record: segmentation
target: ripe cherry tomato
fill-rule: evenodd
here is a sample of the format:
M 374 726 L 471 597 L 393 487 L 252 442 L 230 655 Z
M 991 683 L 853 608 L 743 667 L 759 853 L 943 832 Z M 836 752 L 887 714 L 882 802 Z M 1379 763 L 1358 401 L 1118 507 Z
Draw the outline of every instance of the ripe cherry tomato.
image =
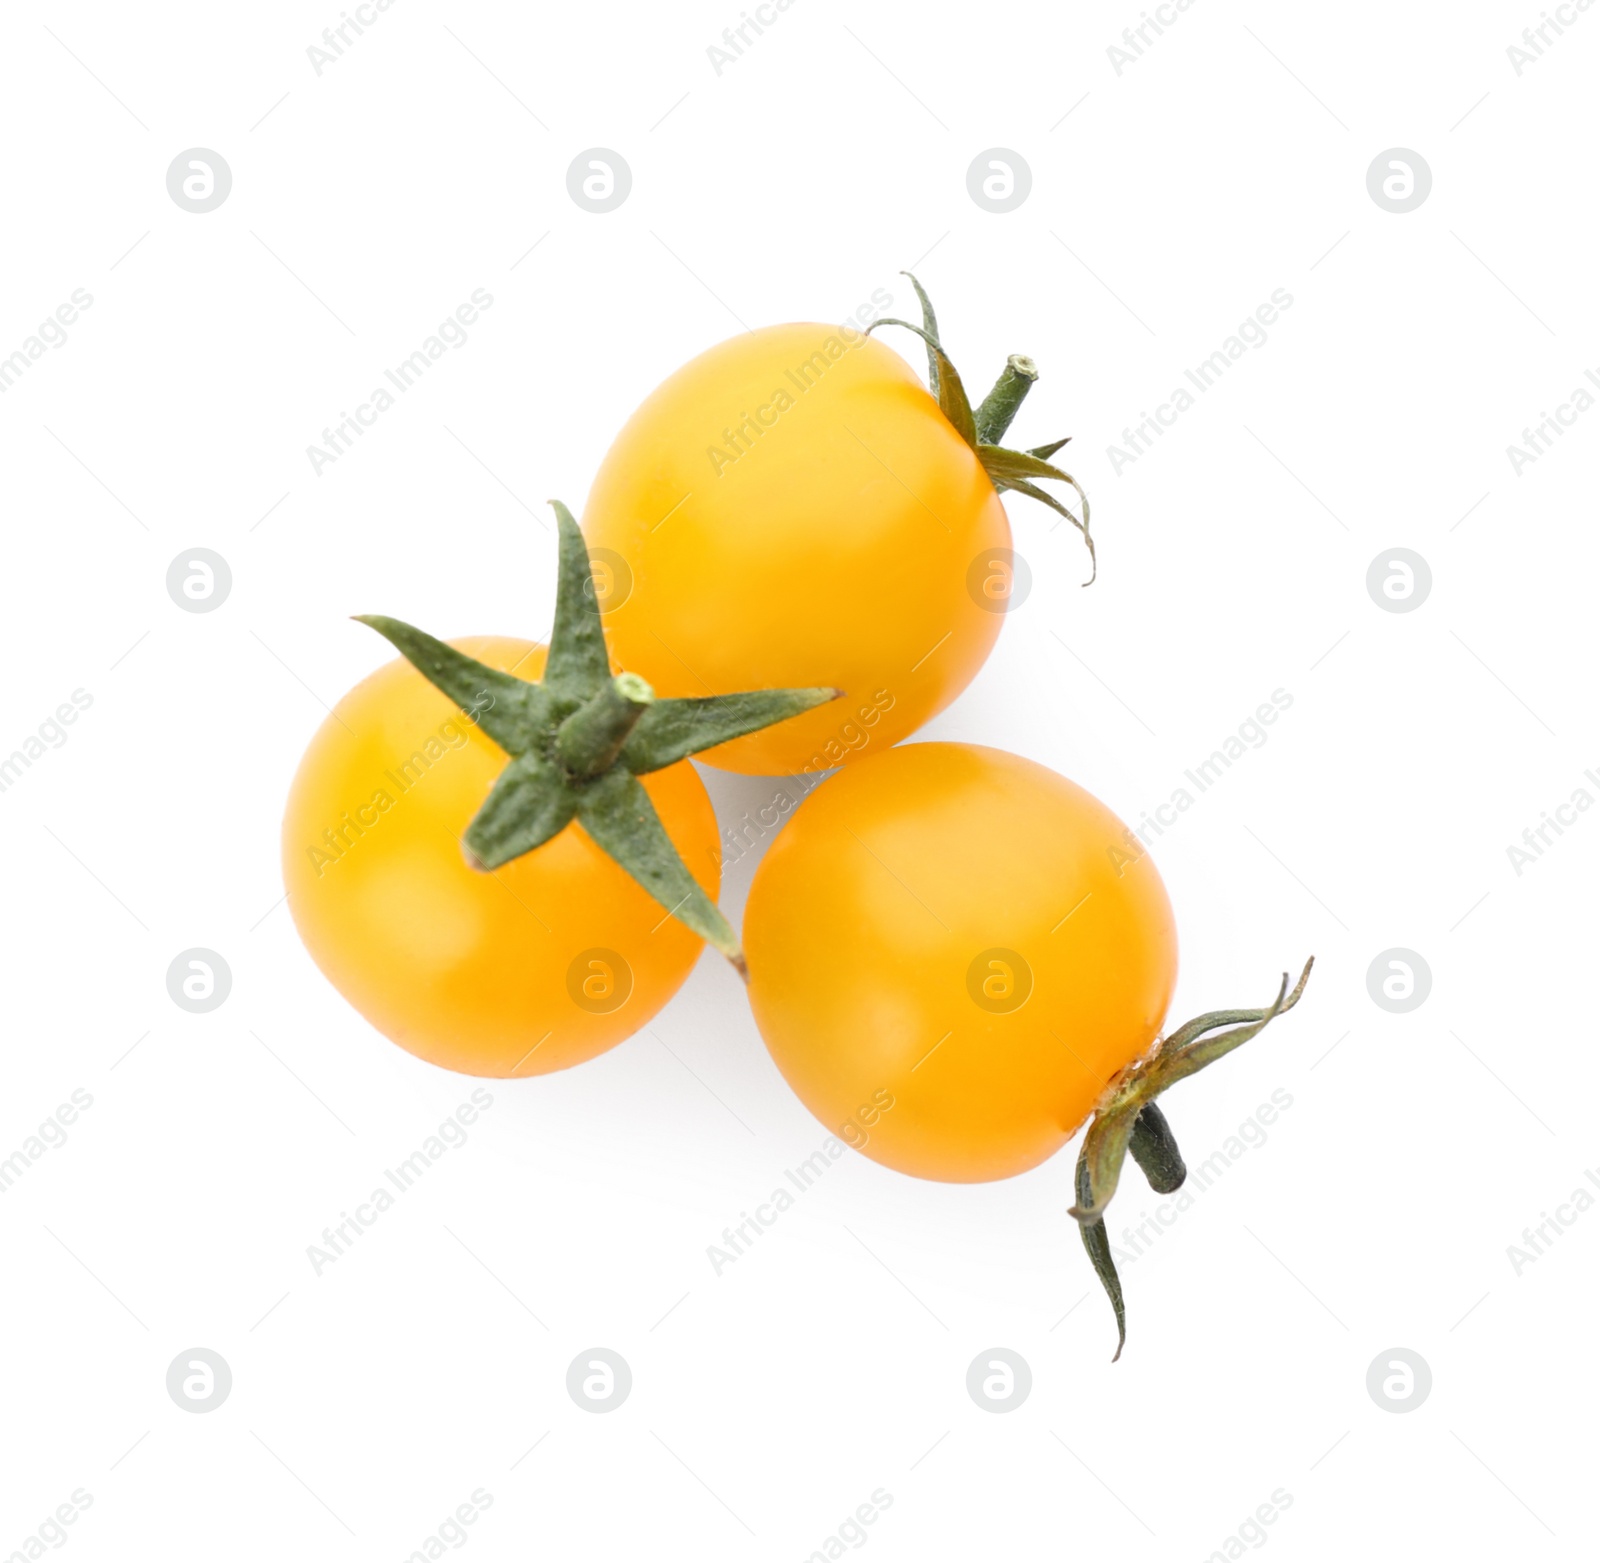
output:
M 396 659 L 347 693 L 313 738 L 294 780 L 283 823 L 282 852 L 289 905 L 302 939 L 326 977 L 378 1030 L 420 1058 L 466 1074 L 501 1077 L 543 1074 L 586 1060 L 617 1044 L 650 1020 L 685 980 L 703 945 L 572 822 L 544 845 L 488 874 L 467 865 L 461 835 L 508 761 L 505 754 L 407 662 Z M 715 900 L 720 877 L 717 826 L 704 786 L 684 761 L 641 779 L 663 823 L 702 887 Z M 508 637 L 470 637 L 451 644 L 492 667 L 532 680 L 543 672 L 545 648 Z
M 615 662 L 646 677 L 661 695 L 700 696 L 750 688 L 831 685 L 846 691 L 841 701 L 706 752 L 708 763 L 752 775 L 824 770 L 890 746 L 949 704 L 983 665 L 1004 620 L 992 581 L 1009 567 L 1010 528 L 992 480 L 906 361 L 880 342 L 840 326 L 791 324 L 749 332 L 710 349 L 667 378 L 629 419 L 602 464 L 583 514 L 583 529 L 596 563 L 607 632 Z
M 1118 819 L 1089 793 L 1043 766 L 993 748 L 920 742 L 869 757 L 823 783 L 797 810 L 756 871 L 743 922 L 752 1006 L 762 1035 L 788 1083 L 823 1124 L 879 1162 L 916 1176 L 959 1182 L 998 1179 L 1028 1170 L 1054 1154 L 1078 1129 L 1111 1079 L 1156 1040 L 1176 981 L 1177 945 L 1172 909 L 1152 861 Z

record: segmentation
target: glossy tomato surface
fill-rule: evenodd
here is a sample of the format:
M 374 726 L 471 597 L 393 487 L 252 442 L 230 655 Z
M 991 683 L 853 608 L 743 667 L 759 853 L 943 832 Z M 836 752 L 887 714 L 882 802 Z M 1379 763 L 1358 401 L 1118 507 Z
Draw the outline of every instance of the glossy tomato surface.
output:
M 905 359 L 873 337 L 839 326 L 791 324 L 751 332 L 718 345 L 685 365 L 653 391 L 619 434 L 596 477 L 581 523 L 595 563 L 607 631 L 616 665 L 646 677 L 662 695 L 694 696 L 768 687 L 836 686 L 846 698 L 776 727 L 720 746 L 702 757 L 711 764 L 755 775 L 826 770 L 894 744 L 948 704 L 982 667 L 1005 617 L 992 589 L 996 560 L 1011 542 L 1008 521 L 993 484 Z
M 344 697 L 311 741 L 292 786 L 283 824 L 282 857 L 290 910 L 306 947 L 329 980 L 378 1030 L 420 1058 L 466 1074 L 502 1077 L 549 1073 L 593 1057 L 640 1029 L 681 985 L 700 952 L 702 942 L 638 886 L 574 821 L 548 843 L 489 874 L 468 867 L 459 838 L 508 760 L 504 752 L 402 659 L 383 666 Z M 719 880 L 718 832 L 704 786 L 686 761 L 642 779 L 666 829 L 709 896 L 716 898 Z M 470 637 L 451 644 L 488 665 L 532 680 L 542 672 L 545 648 L 507 637 Z
M 920 1177 L 963 1182 L 1005 1178 L 1040 1164 L 1070 1140 L 1109 1081 L 1158 1036 L 1177 978 L 1177 940 L 1170 903 L 1151 858 L 1110 810 L 1079 786 L 1039 764 L 993 748 L 921 742 L 865 759 L 821 784 L 794 814 L 757 870 L 748 898 L 744 931 L 752 1005 L 762 1035 L 785 1078 L 823 1125 L 886 1165 Z

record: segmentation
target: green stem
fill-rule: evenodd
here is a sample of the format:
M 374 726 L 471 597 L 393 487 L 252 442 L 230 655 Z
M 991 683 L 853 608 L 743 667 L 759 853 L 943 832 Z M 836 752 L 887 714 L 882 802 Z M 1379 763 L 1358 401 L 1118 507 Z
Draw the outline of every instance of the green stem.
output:
M 893 317 L 881 317 L 866 328 L 869 335 L 880 326 L 898 325 L 922 337 L 928 352 L 930 385 L 946 418 L 977 456 L 997 491 L 1011 490 L 1044 503 L 1080 529 L 1094 564 L 1094 546 L 1089 533 L 1089 503 L 1076 479 L 1047 460 L 1067 442 L 1061 439 L 1030 451 L 1012 450 L 995 443 L 1006 431 L 1039 373 L 1035 364 L 1027 355 L 1014 354 L 975 415 L 959 376 L 941 344 L 931 303 L 921 285 L 911 278 L 924 311 L 922 326 Z M 1058 499 L 1038 486 L 1036 478 L 1067 482 L 1077 493 L 1082 509 L 1081 518 L 1072 514 Z
M 531 683 L 482 663 L 406 623 L 381 616 L 362 617 L 511 758 L 461 838 L 469 863 L 491 871 L 538 849 L 576 819 L 586 833 L 674 918 L 725 955 L 747 981 L 748 972 L 732 927 L 684 863 L 638 777 L 810 710 L 841 695 L 835 688 L 746 691 L 686 699 L 657 698 L 647 682 L 628 672 L 612 675 L 588 551 L 577 523 L 566 506 L 552 500 L 557 522 L 559 559 L 554 625 L 541 681 Z
M 907 270 L 901 273 L 909 278 L 919 300 L 923 317 L 923 327 L 929 337 L 938 340 L 938 328 L 936 316 L 930 299 L 917 278 Z M 929 387 L 936 400 L 940 394 L 940 382 L 938 360 L 931 343 L 927 348 Z
M 1121 1284 L 1115 1265 L 1104 1220 L 1097 1220 L 1079 1224 L 1083 1244 L 1093 1267 L 1113 1307 L 1118 1330 L 1118 1345 L 1112 1361 L 1119 1360 L 1126 1338 L 1126 1313 Z M 1090 1172 L 1085 1148 L 1080 1154 L 1076 1170 L 1076 1195 L 1080 1204 L 1088 1204 L 1091 1197 Z
M 589 700 L 560 724 L 555 739 L 556 753 L 569 773 L 578 777 L 592 777 L 609 768 L 621 752 L 632 730 L 656 698 L 649 684 L 637 675 L 624 672 L 607 681 Z
M 1115 1192 L 1125 1158 L 1130 1152 L 1157 1193 L 1172 1193 L 1184 1184 L 1186 1171 L 1172 1131 L 1154 1100 L 1167 1088 L 1238 1047 L 1299 1002 L 1314 964 L 1309 959 L 1292 991 L 1285 972 L 1275 1001 L 1263 1009 L 1215 1011 L 1182 1025 L 1124 1070 L 1104 1092 L 1080 1148 L 1074 1183 L 1075 1203 L 1068 1212 L 1079 1224 L 1083 1243 L 1115 1313 L 1119 1334 L 1118 1357 L 1125 1337 L 1125 1307 L 1104 1224 L 1105 1210 Z
M 1009 357 L 1005 368 L 975 413 L 976 434 L 979 444 L 997 444 L 1008 429 L 1026 396 L 1038 379 L 1038 369 L 1033 360 L 1025 355 L 1014 354 Z
M 1128 1151 L 1144 1173 L 1153 1191 L 1159 1194 L 1170 1194 L 1182 1187 L 1187 1175 L 1187 1170 L 1175 1138 L 1163 1112 L 1155 1102 L 1149 1102 L 1135 1120 Z

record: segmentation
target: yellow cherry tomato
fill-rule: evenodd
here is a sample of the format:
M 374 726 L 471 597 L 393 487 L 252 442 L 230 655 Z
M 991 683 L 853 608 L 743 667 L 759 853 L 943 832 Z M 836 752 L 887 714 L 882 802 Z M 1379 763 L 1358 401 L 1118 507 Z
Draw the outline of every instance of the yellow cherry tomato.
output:
M 596 477 L 581 523 L 596 566 L 608 638 L 617 665 L 646 677 L 663 696 L 701 696 L 754 688 L 832 685 L 846 698 L 701 755 L 710 764 L 753 775 L 825 770 L 890 746 L 947 705 L 977 673 L 999 633 L 1005 599 L 993 583 L 1009 578 L 1010 526 L 992 481 L 905 360 L 875 339 L 841 326 L 790 324 L 749 332 L 708 350 L 673 374 L 648 397 L 617 436 Z
M 343 698 L 312 740 L 292 785 L 283 824 L 282 852 L 289 907 L 305 945 L 327 978 L 379 1031 L 420 1058 L 461 1073 L 498 1077 L 540 1075 L 589 1059 L 625 1039 L 651 1019 L 682 984 L 702 948 L 701 941 L 653 899 L 573 821 L 548 842 L 490 874 L 471 868 L 460 839 L 508 757 L 405 660 L 381 667 Z M 709 799 L 692 767 L 685 761 L 641 779 L 663 823 L 705 892 L 715 900 L 720 879 L 718 831 Z M 516 638 L 468 637 L 451 643 L 489 666 L 532 680 L 542 673 L 546 649 Z
M 1171 905 L 1152 861 L 1117 818 L 1089 793 L 1041 765 L 1002 751 L 964 744 L 921 742 L 868 758 L 825 782 L 799 807 L 755 873 L 744 918 L 754 1018 L 782 1074 L 822 1124 L 881 1163 L 919 1177 L 961 1182 L 999 1179 L 1030 1169 L 1060 1150 L 1089 1115 L 1108 1082 L 1156 1040 L 1176 983 L 1177 945 Z

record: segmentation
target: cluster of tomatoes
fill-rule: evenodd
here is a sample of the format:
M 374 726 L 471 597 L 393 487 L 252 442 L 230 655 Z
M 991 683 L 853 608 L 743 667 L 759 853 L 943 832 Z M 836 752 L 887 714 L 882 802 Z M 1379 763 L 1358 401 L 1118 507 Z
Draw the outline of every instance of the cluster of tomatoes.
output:
M 962 743 L 901 743 L 974 678 L 1004 621 L 974 584 L 1008 568 L 1010 533 L 1002 489 L 1044 500 L 1089 533 L 1038 481 L 1075 482 L 1048 460 L 1064 442 L 1020 452 L 999 443 L 1037 371 L 1018 356 L 974 411 L 920 290 L 930 386 L 869 331 L 800 323 L 746 333 L 698 356 L 652 392 L 619 434 L 596 477 L 580 528 L 557 506 L 562 571 L 550 647 L 498 636 L 440 642 L 393 619 L 365 619 L 404 653 L 347 694 L 312 741 L 292 788 L 282 836 L 289 905 L 306 946 L 329 979 L 376 1028 L 421 1058 L 465 1074 L 537 1075 L 583 1062 L 638 1031 L 671 999 L 708 940 L 744 974 L 757 1026 L 784 1077 L 819 1120 L 883 1164 L 918 1177 L 969 1182 L 1014 1176 L 1052 1156 L 1094 1115 L 1078 1168 L 1074 1215 L 1122 1319 L 1100 1217 L 1126 1153 L 1170 1183 L 1183 1169 L 1153 1096 L 1292 1004 L 1205 1017 L 1158 1042 L 1177 976 L 1173 911 L 1153 863 L 1109 809 L 1067 779 L 1018 755 Z M 722 850 L 713 808 L 688 756 L 746 775 L 825 777 L 790 814 L 753 878 L 740 942 L 716 908 Z

